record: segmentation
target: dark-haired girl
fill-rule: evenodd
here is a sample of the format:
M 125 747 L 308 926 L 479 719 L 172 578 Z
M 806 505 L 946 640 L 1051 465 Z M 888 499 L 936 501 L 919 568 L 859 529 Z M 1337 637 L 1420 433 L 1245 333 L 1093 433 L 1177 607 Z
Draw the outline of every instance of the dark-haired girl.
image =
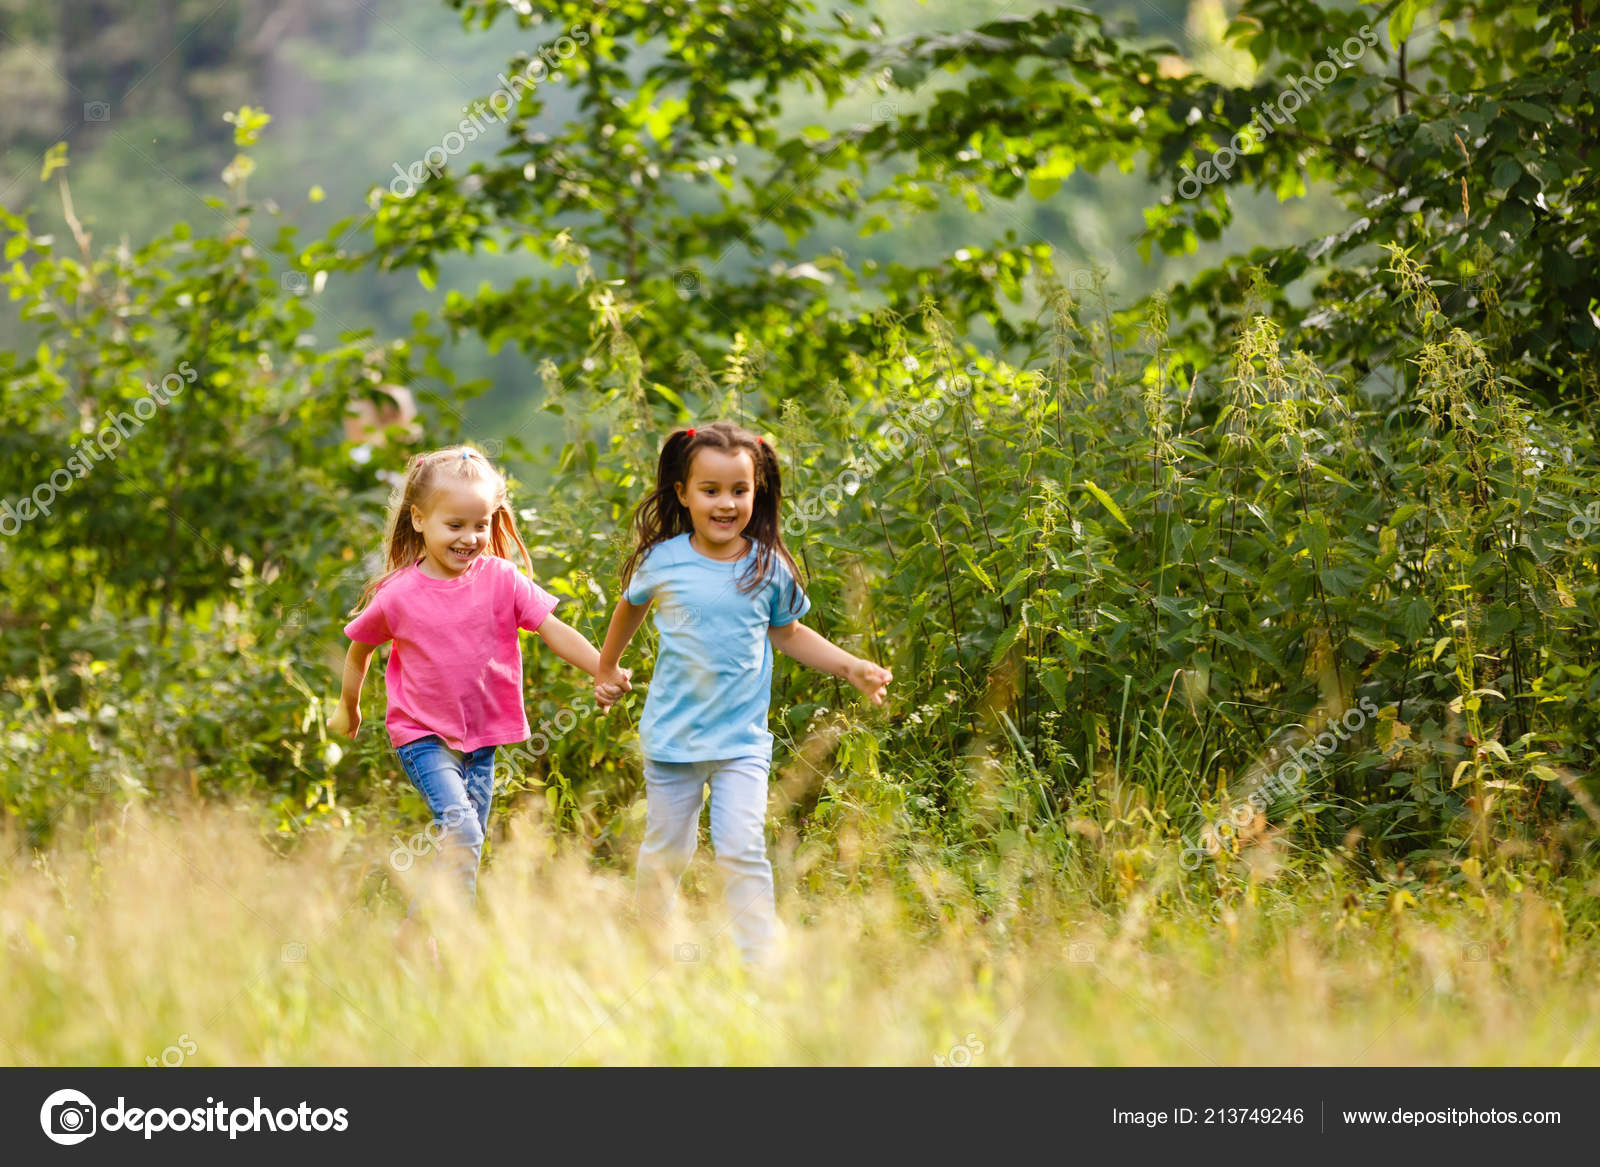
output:
M 746 964 L 768 964 L 776 954 L 777 928 L 764 832 L 772 738 L 767 726 L 774 646 L 800 663 L 846 680 L 881 706 L 891 672 L 843 650 L 798 621 L 811 607 L 780 531 L 781 480 L 777 458 L 767 442 L 728 421 L 674 431 L 661 450 L 654 489 L 635 512 L 637 545 L 622 568 L 622 592 L 594 676 L 602 699 L 627 689 L 627 673 L 618 667 L 622 653 L 654 602 L 660 645 L 640 727 L 647 792 L 647 830 L 638 861 L 638 907 L 645 920 L 660 921 L 670 913 L 679 881 L 696 848 L 700 809 L 709 783 L 711 839 L 724 880 L 734 939 Z

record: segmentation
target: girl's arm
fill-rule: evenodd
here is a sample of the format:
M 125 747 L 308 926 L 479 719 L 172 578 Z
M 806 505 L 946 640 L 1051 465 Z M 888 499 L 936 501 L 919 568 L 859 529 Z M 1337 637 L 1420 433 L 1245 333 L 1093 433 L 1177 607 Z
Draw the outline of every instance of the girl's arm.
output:
M 340 701 L 327 724 L 330 732 L 355 739 L 361 722 L 359 703 L 365 676 L 372 656 L 377 646 L 351 640 L 345 661 Z
M 891 671 L 874 663 L 852 655 L 797 620 L 781 626 L 771 626 L 768 631 L 769 638 L 776 648 L 802 664 L 825 673 L 846 679 L 876 705 L 882 705 L 887 685 L 893 680 Z
M 631 689 L 628 679 L 632 671 L 618 668 L 621 655 L 647 615 L 650 604 L 636 605 L 620 598 L 610 623 L 595 675 L 597 696 L 604 711 L 624 691 Z M 609 701 L 602 689 L 616 692 Z
M 561 621 L 552 614 L 545 617 L 537 629 L 537 633 L 552 650 L 562 659 L 592 676 L 596 675 L 600 664 L 600 653 L 582 633 Z

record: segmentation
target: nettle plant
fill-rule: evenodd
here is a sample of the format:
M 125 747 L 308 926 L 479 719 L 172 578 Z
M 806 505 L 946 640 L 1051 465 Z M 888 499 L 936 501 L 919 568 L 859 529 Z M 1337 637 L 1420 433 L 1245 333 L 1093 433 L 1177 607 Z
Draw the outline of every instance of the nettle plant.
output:
M 1258 67 L 1250 84 L 1225 84 L 1079 10 L 1062 7 L 948 33 L 881 39 L 865 13 L 819 14 L 812 4 L 525 6 L 454 0 L 469 25 L 511 24 L 531 45 L 582 22 L 588 44 L 519 101 L 497 159 L 435 174 L 403 200 L 376 195 L 370 250 L 325 261 L 415 270 L 425 284 L 450 252 L 526 250 L 546 262 L 540 277 L 443 298 L 449 328 L 521 347 L 544 368 L 547 406 L 566 417 L 545 547 L 555 561 L 609 598 L 629 511 L 668 427 L 725 415 L 769 431 L 785 461 L 797 546 L 826 631 L 893 665 L 898 703 L 885 721 L 859 711 L 836 686 L 779 676 L 793 817 L 912 823 L 955 848 L 1048 832 L 1067 861 L 1086 849 L 1121 857 L 1099 869 L 1113 884 L 1177 857 L 1176 843 L 1239 807 L 1263 770 L 1365 698 L 1381 711 L 1288 798 L 1263 808 L 1216 852 L 1280 838 L 1327 846 L 1359 827 L 1373 853 L 1455 852 L 1565 815 L 1591 756 L 1589 547 L 1565 537 L 1591 479 L 1588 437 L 1573 418 L 1525 404 L 1500 368 L 1530 373 L 1529 339 L 1571 333 L 1574 299 L 1545 297 L 1529 319 L 1514 295 L 1581 284 L 1552 218 L 1593 210 L 1574 168 L 1593 101 L 1569 75 L 1594 54 L 1582 14 L 1530 24 L 1525 4 L 1440 30 L 1400 3 L 1378 18 L 1295 0 L 1248 4 L 1228 36 Z M 884 231 L 944 205 L 1052 198 L 1074 171 L 1137 166 L 1173 185 L 1336 44 L 1348 52 L 1300 111 L 1197 197 L 1160 197 L 1142 244 L 1182 253 L 1220 235 L 1245 184 L 1289 198 L 1324 179 L 1351 209 L 1351 232 L 1270 252 L 1232 259 L 1153 301 L 1116 312 L 1100 278 L 1038 241 L 968 239 L 951 254 L 882 265 L 822 241 Z M 631 777 L 608 741 L 567 736 L 547 758 L 563 804 L 600 822 L 637 793 Z M 1448 305 L 1480 340 L 1452 332 L 1418 291 L 1428 280 L 1372 246 L 1391 238 L 1471 288 Z M 1548 404 L 1588 374 L 1585 337 L 1569 334 L 1573 357 L 1543 374 L 1537 400 Z M 1495 64 L 1503 37 L 1554 48 L 1566 75 Z M 1508 255 L 1486 250 L 1544 192 L 1539 237 Z M 797 132 L 782 121 L 785 96 L 818 96 L 830 116 Z M 1287 292 L 1303 275 L 1320 289 L 1309 309 Z M 574 110 L 557 126 L 558 85 Z M 1460 205 L 1467 236 L 1447 229 Z
M 1592 760 L 1595 551 L 1583 503 L 1598 496 L 1587 437 L 1520 398 L 1474 339 L 1447 323 L 1420 268 L 1398 248 L 1391 258 L 1415 335 L 1409 375 L 1394 396 L 1349 386 L 1288 345 L 1270 315 L 1247 314 L 1230 351 L 1203 365 L 1169 336 L 1162 298 L 1120 314 L 1079 300 L 1046 270 L 1037 291 L 1050 310 L 1046 336 L 1030 360 L 1015 364 L 962 340 L 933 300 L 906 315 L 884 307 L 849 323 L 854 343 L 816 395 L 773 403 L 756 394 L 762 353 L 729 353 L 721 368 L 682 362 L 671 390 L 613 325 L 633 309 L 624 292 L 580 271 L 597 323 L 586 372 L 551 397 L 570 422 L 560 461 L 561 529 L 596 532 L 563 550 L 606 593 L 622 530 L 659 432 L 697 418 L 734 415 L 772 435 L 786 471 L 786 527 L 826 634 L 894 668 L 896 698 L 887 716 L 864 709 L 838 686 L 780 669 L 775 697 L 784 813 L 828 847 L 870 830 L 883 846 L 998 856 L 1027 837 L 1055 869 L 1083 870 L 1108 898 L 1176 862 L 1182 842 L 1204 837 L 1209 871 L 1297 846 L 1321 849 L 1364 836 L 1370 855 L 1438 860 L 1551 838 L 1577 804 L 1593 807 L 1580 781 Z M 1315 740 L 1338 741 L 1294 789 L 1248 804 L 1263 772 Z M 637 793 L 624 765 L 577 796 L 599 830 Z M 612 745 L 574 738 L 565 775 L 611 754 Z

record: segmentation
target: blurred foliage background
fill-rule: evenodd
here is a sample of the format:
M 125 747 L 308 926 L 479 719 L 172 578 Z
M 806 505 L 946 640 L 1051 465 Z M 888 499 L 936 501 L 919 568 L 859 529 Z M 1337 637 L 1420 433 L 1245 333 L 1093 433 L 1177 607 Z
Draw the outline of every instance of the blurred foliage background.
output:
M 312 829 L 372 837 L 419 810 L 382 738 L 382 681 L 368 683 L 368 732 L 350 749 L 323 736 L 346 612 L 373 564 L 389 484 L 411 450 L 468 438 L 508 465 L 543 583 L 568 599 L 568 619 L 600 641 L 634 504 L 669 427 L 719 415 L 744 420 L 776 440 L 819 630 L 895 668 L 893 707 L 867 712 L 829 681 L 782 669 L 775 697 L 779 822 L 801 832 L 809 887 L 854 880 L 867 843 L 909 887 L 929 863 L 950 864 L 986 905 L 1054 880 L 1113 905 L 1141 887 L 1210 895 L 1339 856 L 1381 888 L 1470 885 L 1492 864 L 1589 886 L 1600 726 L 1593 431 L 1598 329 L 1593 166 L 1600 56 L 1586 6 L 1277 0 L 1109 5 L 470 2 L 391 10 L 345 1 L 4 4 L 0 4 L 5 416 L 0 461 L 0 650 L 6 818 L 35 844 L 64 820 L 132 800 L 266 798 L 264 830 L 288 844 Z M 504 806 L 532 805 L 602 859 L 628 857 L 642 809 L 632 726 L 642 697 L 508 765 Z M 529 643 L 530 719 L 556 718 L 585 685 Z M 1288 754 L 1333 741 L 1297 790 L 1251 800 Z M 486 111 L 500 76 L 547 62 L 503 122 Z M 1237 134 L 1265 106 L 1282 116 L 1252 145 Z
M 390 9 L 356 0 L 172 0 L 46 4 L 5 0 L 0 19 L 0 204 L 37 208 L 37 230 L 66 230 L 47 187 L 38 181 L 39 161 L 56 140 L 71 139 L 74 158 L 73 192 L 81 219 L 100 236 L 141 245 L 181 218 L 202 229 L 225 220 L 203 200 L 223 195 L 221 175 L 235 148 L 221 112 L 250 103 L 274 118 L 257 151 L 253 196 L 286 209 L 302 231 L 321 232 L 393 177 L 393 164 L 409 165 L 459 121 L 464 103 L 491 92 L 514 51 L 538 48 L 545 37 L 500 23 L 475 33 L 464 32 L 460 14 L 444 4 L 424 3 Z M 1077 172 L 1053 198 L 969 210 L 961 201 L 864 240 L 851 225 L 824 225 L 813 241 L 882 263 L 917 257 L 955 234 L 987 239 L 1011 231 L 1107 266 L 1109 286 L 1121 294 L 1142 295 L 1203 266 L 1199 259 L 1158 257 L 1145 264 L 1128 244 L 1141 225 L 1140 206 L 1152 188 L 1137 175 Z M 1134 28 L 1143 40 L 1167 39 L 1182 47 L 1192 66 L 1234 79 L 1248 58 L 1221 40 L 1228 20 L 1220 2 L 1140 1 L 1091 7 Z M 492 387 L 465 412 L 487 429 L 525 426 L 546 437 L 536 405 L 534 365 L 519 351 L 490 352 L 465 336 L 457 340 L 451 363 L 467 379 L 488 379 Z M 357 269 L 327 286 L 318 314 L 331 325 L 398 335 L 436 298 L 416 284 Z M 868 9 L 893 36 L 963 28 L 1001 14 L 1028 15 L 1049 5 L 895 0 Z M 529 254 L 458 254 L 440 262 L 439 287 L 468 293 L 484 279 L 498 283 L 549 273 L 550 265 Z M 1281 206 L 1269 199 L 1228 237 L 1237 250 L 1312 233 L 1318 201 Z M 798 84 L 788 84 L 774 124 L 790 133 L 829 115 L 825 100 Z M 578 108 L 575 92 L 546 86 L 540 124 L 557 126 Z M 869 118 L 880 94 L 863 90 L 831 111 L 834 122 Z M 466 146 L 459 161 L 489 161 L 502 143 L 487 137 Z M 3 340 L 20 344 L 14 318 L 0 318 Z M 84 108 L 104 104 L 105 121 L 86 121 Z M 807 20 L 828 24 L 824 7 Z M 904 96 L 908 110 L 927 99 Z

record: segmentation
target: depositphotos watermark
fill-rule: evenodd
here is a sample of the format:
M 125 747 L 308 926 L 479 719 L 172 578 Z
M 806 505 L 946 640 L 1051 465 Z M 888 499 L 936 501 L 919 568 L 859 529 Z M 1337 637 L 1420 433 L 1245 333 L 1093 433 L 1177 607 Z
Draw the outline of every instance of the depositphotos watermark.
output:
M 498 783 L 508 780 L 540 758 L 558 741 L 578 725 L 579 721 L 595 712 L 597 706 L 586 697 L 580 695 L 558 711 L 553 718 L 543 718 L 538 722 L 539 732 L 532 733 L 526 744 L 506 749 L 503 760 L 498 754 L 493 768 L 494 780 Z M 564 715 L 567 719 L 563 725 Z
M 87 476 L 99 461 L 111 459 L 122 444 L 145 425 L 158 411 L 197 379 L 198 374 L 187 361 L 182 361 L 177 372 L 167 373 L 158 384 L 146 383 L 147 394 L 132 403 L 131 412 L 106 413 L 91 439 L 79 441 L 70 457 L 29 492 L 12 501 L 0 498 L 0 535 L 13 536 L 21 531 L 23 523 L 49 515 L 57 496 L 71 488 L 74 482 Z
M 1600 524 L 1600 502 L 1591 501 L 1583 512 L 1578 512 L 1574 507 L 1573 516 L 1566 524 L 1566 530 L 1570 538 L 1580 542 L 1586 540 L 1593 529 Z
M 556 62 L 569 60 L 591 40 L 587 28 L 574 24 L 561 36 L 539 49 L 537 56 L 522 69 L 508 78 L 503 70 L 496 79 L 501 85 L 488 98 L 462 108 L 469 116 L 459 121 L 456 129 L 446 133 L 439 144 L 429 147 L 421 159 L 403 169 L 398 162 L 392 164 L 396 175 L 387 188 L 396 198 L 408 199 L 424 180 L 424 173 L 439 177 L 448 161 L 485 133 L 488 127 L 480 116 L 487 107 L 495 122 L 503 124 L 518 106 L 524 93 L 535 88 L 560 67 Z
M 820 488 L 808 491 L 797 499 L 783 520 L 784 534 L 792 536 L 803 535 L 812 523 L 823 519 L 824 510 L 830 515 L 836 514 L 846 497 L 852 495 L 890 461 L 903 458 L 914 445 L 917 431 L 925 431 L 942 418 L 947 407 L 946 396 L 952 397 L 959 401 L 971 395 L 974 381 L 981 373 L 976 364 L 968 364 L 965 372 L 937 382 L 938 392 L 922 401 L 911 403 L 884 421 L 863 445 L 863 453 L 851 458 L 846 467 Z
M 402 842 L 397 834 L 392 835 L 395 845 L 389 856 L 390 863 L 398 872 L 406 872 L 420 858 L 437 848 L 445 836 L 476 813 L 467 804 L 456 804 L 446 808 L 441 817 L 435 819 L 420 831 L 414 834 L 409 842 Z
M 1371 48 L 1377 45 L 1377 34 L 1367 24 L 1339 48 L 1328 50 L 1327 59 L 1317 62 L 1309 77 L 1291 76 L 1286 83 L 1289 88 L 1274 101 L 1253 108 L 1251 117 L 1229 142 L 1196 169 L 1185 165 L 1180 168 L 1184 176 L 1178 185 L 1178 195 L 1187 200 L 1198 196 L 1207 184 L 1231 177 L 1233 167 L 1238 158 L 1274 132 L 1274 125 L 1294 124 L 1296 112 L 1310 103 L 1311 94 L 1320 92 L 1337 77 L 1341 69 L 1350 68 Z
M 1289 759 L 1252 791 L 1248 798 L 1231 809 L 1231 821 L 1220 819 L 1208 824 L 1200 831 L 1198 842 L 1188 840 L 1180 856 L 1180 865 L 1187 871 L 1196 871 L 1207 854 L 1218 855 L 1237 829 L 1246 826 L 1276 797 L 1291 794 L 1310 771 L 1335 752 L 1350 735 L 1361 731 L 1369 720 L 1378 716 L 1380 711 L 1371 698 L 1364 696 L 1339 719 L 1331 722 L 1332 729 L 1321 732 L 1312 738 L 1309 748 L 1289 748 Z
M 147 1055 L 145 1059 L 147 1067 L 156 1068 L 179 1068 L 183 1066 L 188 1057 L 194 1056 L 197 1052 L 198 1046 L 188 1033 L 179 1034 L 178 1044 L 165 1047 L 159 1056 Z
M 44 1134 L 54 1143 L 72 1146 L 98 1134 L 119 1132 L 140 1133 L 146 1141 L 161 1132 L 226 1133 L 231 1142 L 241 1134 L 268 1133 L 345 1132 L 349 1126 L 347 1108 L 313 1108 L 303 1100 L 297 1106 L 274 1109 L 264 1106 L 260 1096 L 254 1096 L 251 1106 L 229 1107 L 227 1103 L 208 1096 L 204 1106 L 164 1108 L 129 1107 L 120 1094 L 114 1106 L 101 1111 L 87 1095 L 73 1089 L 61 1089 L 48 1096 L 41 1107 L 40 1121 Z

